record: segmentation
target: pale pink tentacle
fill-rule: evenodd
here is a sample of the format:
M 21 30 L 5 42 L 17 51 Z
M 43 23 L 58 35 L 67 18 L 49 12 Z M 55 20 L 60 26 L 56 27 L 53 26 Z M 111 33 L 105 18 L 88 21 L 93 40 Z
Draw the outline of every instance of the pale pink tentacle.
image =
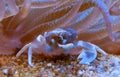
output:
M 50 0 L 46 1 L 43 1 L 45 2 L 38 0 L 32 0 L 32 4 L 31 8 L 45 8 L 55 6 L 60 5 L 58 3 L 62 1 L 63 0 L 59 0 L 51 1 L 53 0 L 49 1 Z
M 16 4 L 15 1 L 16 0 L 9 0 L 5 1 L 7 2 L 9 8 L 12 15 L 16 15 L 18 13 L 19 9 Z
M 101 47 L 102 49 L 111 54 L 114 54 L 119 55 L 120 54 L 119 50 L 120 50 L 119 44 L 120 46 L 120 32 L 116 32 L 115 34 L 114 32 L 114 36 L 119 39 L 115 42 L 112 41 L 108 38 L 110 37 L 106 37 L 102 39 L 90 41 L 93 43 Z
M 21 46 L 20 40 L 13 38 L 15 39 L 6 38 L 6 37 L 3 32 L 2 29 L 4 25 L 3 26 L 1 22 L 0 25 L 0 55 L 12 55 L 16 53 L 16 51 L 17 53 L 16 48 L 20 48 Z
M 79 34 L 82 30 L 83 31 L 87 29 L 96 23 L 96 21 L 98 21 L 101 17 L 101 15 L 98 9 L 96 8 L 94 8 L 94 9 L 86 18 L 81 21 L 74 24 L 69 25 L 67 26 L 75 29 L 76 29 Z
M 79 33 L 79 39 L 82 39 L 88 41 L 99 40 L 104 38 L 107 37 L 107 32 L 105 27 L 105 23 L 103 22 L 95 25 L 91 28 L 87 30 L 82 33 Z M 113 33 L 120 31 L 120 25 L 119 27 L 120 23 L 118 22 L 120 19 L 120 17 L 118 17 L 114 20 L 112 20 L 112 23 L 114 23 L 113 29 Z M 117 38 L 116 37 L 116 39 L 117 39 Z
M 113 15 L 120 15 L 120 1 L 117 1 L 110 9 L 110 14 Z
M 16 1 L 10 0 L 4 0 L 5 5 L 6 3 L 5 8 L 5 12 L 4 19 L 15 15 L 19 12 L 19 9 L 15 2 Z
M 5 5 L 3 0 L 1 0 L 0 5 L 0 23 L 4 17 L 5 11 Z
M 95 0 L 88 1 L 90 0 L 84 2 L 89 2 L 94 3 L 90 5 L 92 6 L 96 6 L 98 9 L 99 7 L 99 9 L 102 13 L 104 17 L 106 23 L 108 35 L 109 35 L 110 39 L 114 41 L 115 39 L 112 34 L 112 26 L 110 18 L 111 19 L 110 17 L 109 10 L 105 3 L 103 1 Z M 88 16 L 86 20 L 85 18 L 85 22 L 84 19 L 82 22 L 84 23 L 80 24 L 74 25 L 76 27 L 73 27 L 73 25 L 69 27 L 77 28 L 75 29 L 81 29 L 82 30 L 86 29 L 90 27 L 90 25 L 93 25 L 96 20 L 96 18 L 99 19 L 99 16 L 101 14 L 97 14 L 100 12 L 96 11 L 95 12 L 97 13 L 93 13 L 93 16 Z M 98 16 L 98 17 L 95 17 L 95 15 Z M 91 13 L 91 15 L 92 15 L 92 14 Z M 90 20 L 90 18 L 91 18 L 91 19 Z M 88 20 L 87 21 L 87 19 L 88 19 Z M 88 23 L 86 23 L 86 22 L 87 22 Z M 86 25 L 87 24 L 87 27 Z M 84 26 L 81 26 L 82 25 Z M 79 26 L 80 26 L 80 27 L 79 28 Z M 79 32 L 80 32 L 80 31 L 79 30 Z
M 23 23 L 20 24 L 16 29 L 17 32 L 22 29 L 21 28 L 26 29 L 26 27 L 27 27 L 27 30 L 31 29 L 33 27 L 39 24 L 42 22 L 42 23 L 45 23 L 43 22 L 44 21 L 48 20 L 48 18 L 44 18 L 49 15 L 49 14 L 54 13 L 54 9 L 55 9 L 61 6 L 61 5 L 63 5 L 64 3 L 68 2 L 67 0 L 63 2 L 62 0 L 57 3 L 58 4 L 58 6 L 57 5 L 52 7 L 49 7 L 44 9 L 40 9 L 40 11 L 36 11 L 34 12 L 34 10 L 33 10 L 33 14 L 31 13 L 31 15 L 25 21 L 23 21 Z M 29 22 L 31 22 L 30 24 Z M 29 26 L 27 26 L 28 24 Z M 53 17 L 51 18 L 52 19 Z M 31 17 L 33 17 L 31 18 Z M 39 9 L 38 10 L 39 10 Z M 34 15 L 34 16 L 33 15 Z
M 51 21 L 46 23 L 41 24 L 32 29 L 28 31 L 23 35 L 20 37 L 22 37 L 30 33 L 31 32 L 36 30 L 37 31 L 36 29 L 39 29 L 40 33 L 39 31 L 40 35 L 42 33 L 43 35 L 44 31 L 49 31 L 57 27 L 63 26 L 69 23 L 72 17 L 76 14 L 80 7 L 82 3 L 82 0 L 78 1 L 80 0 L 76 1 L 77 5 L 74 6 L 67 14 L 60 18 L 56 20 Z M 70 19 L 70 20 L 69 21 L 69 19 Z
M 6 30 L 7 31 L 11 31 L 9 30 L 13 31 L 13 29 L 17 27 L 28 14 L 30 10 L 31 2 L 30 0 L 25 0 L 25 1 L 22 8 L 21 9 L 17 15 L 12 18 L 10 22 L 9 22 L 7 27 Z
M 81 21 L 74 24 L 69 24 L 68 27 L 71 27 L 75 29 L 80 33 L 81 31 L 83 31 L 87 29 L 96 23 L 96 21 L 98 21 L 102 17 L 100 13 L 99 9 L 96 8 L 94 8 L 94 10 L 84 19 Z M 111 4 L 113 1 L 112 1 L 109 3 L 109 2 L 106 2 L 106 3 L 110 8 L 112 4 Z M 90 1 L 89 0 L 84 2 L 85 4 L 86 2 L 93 2 L 94 3 L 94 1 Z M 94 6 L 94 4 L 91 4 L 89 7 L 91 6 Z M 81 15 L 78 16 L 79 18 Z M 98 6 L 97 3 L 95 3 Z M 83 12 L 84 13 L 84 12 Z M 76 15 L 77 16 L 77 15 Z
M 112 30 L 113 32 L 112 27 L 111 21 L 110 18 L 111 20 L 110 16 L 111 17 L 109 13 L 109 9 L 108 8 L 103 1 L 97 0 L 95 1 L 94 1 L 97 7 L 99 8 L 103 15 L 106 23 L 107 29 L 108 34 L 111 40 L 114 41 L 115 41 L 115 39 L 113 35 L 112 34 Z

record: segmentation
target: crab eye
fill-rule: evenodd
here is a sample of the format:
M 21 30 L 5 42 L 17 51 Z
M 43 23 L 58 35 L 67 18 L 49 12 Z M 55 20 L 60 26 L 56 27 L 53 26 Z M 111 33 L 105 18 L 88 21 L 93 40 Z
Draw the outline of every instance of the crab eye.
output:
M 61 45 L 62 41 L 62 38 L 58 36 L 57 36 L 53 38 L 55 42 L 56 43 L 60 43 Z
M 50 42 L 55 43 L 55 40 L 53 39 L 50 40 L 52 41 Z
M 62 42 L 62 38 L 61 37 L 57 37 L 56 40 L 59 44 L 60 43 Z
M 63 39 L 60 37 L 58 37 L 57 40 L 60 41 Z

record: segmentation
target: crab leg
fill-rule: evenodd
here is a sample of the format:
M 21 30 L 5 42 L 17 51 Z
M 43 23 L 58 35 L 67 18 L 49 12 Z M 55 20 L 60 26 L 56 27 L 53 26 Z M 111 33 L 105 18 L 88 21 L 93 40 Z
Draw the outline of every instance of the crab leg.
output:
M 28 47 L 28 64 L 31 66 L 33 66 L 32 59 L 32 50 L 31 43 L 27 44 L 16 54 L 16 57 L 19 57 Z
M 34 66 L 32 62 L 32 47 L 29 47 L 28 52 L 28 63 L 30 66 Z
M 29 48 L 31 44 L 31 43 L 27 44 L 16 54 L 16 57 L 18 57 L 26 50 L 28 49 L 26 48 Z
M 104 55 L 107 55 L 107 53 L 101 49 L 101 48 L 96 45 L 91 43 L 91 45 L 95 47 L 98 52 Z

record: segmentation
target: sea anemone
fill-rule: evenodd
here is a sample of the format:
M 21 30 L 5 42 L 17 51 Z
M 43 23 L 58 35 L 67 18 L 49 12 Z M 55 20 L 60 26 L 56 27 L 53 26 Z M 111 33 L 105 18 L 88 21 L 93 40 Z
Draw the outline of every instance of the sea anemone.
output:
M 119 44 L 120 46 L 119 41 L 120 35 L 119 31 L 120 23 L 118 22 L 120 19 L 120 15 L 119 11 L 120 1 L 118 0 L 108 0 L 110 1 L 104 0 L 56 0 L 1 0 L 0 5 L 0 38 L 1 36 L 0 44 L 0 54 L 4 55 L 8 55 L 13 54 L 18 52 L 20 48 L 21 48 L 27 43 L 28 43 L 33 40 L 40 34 L 44 34 L 44 32 L 53 30 L 54 29 L 59 27 L 60 28 L 74 28 L 78 33 L 78 39 L 76 40 L 82 40 L 91 42 L 98 45 L 99 46 L 106 51 L 113 54 L 120 54 L 119 49 L 120 51 Z

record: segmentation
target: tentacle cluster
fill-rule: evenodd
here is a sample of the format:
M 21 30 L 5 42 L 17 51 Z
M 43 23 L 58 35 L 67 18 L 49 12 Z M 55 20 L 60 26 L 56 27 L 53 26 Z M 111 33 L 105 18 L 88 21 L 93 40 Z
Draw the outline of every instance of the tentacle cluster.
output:
M 1 0 L 0 5 L 0 24 L 2 25 L 0 31 L 1 29 L 1 34 L 0 32 L 2 38 L 4 37 L 5 39 L 0 39 L 5 42 L 3 43 L 1 43 L 0 46 L 11 48 L 19 48 L 23 46 L 25 44 L 31 41 L 36 38 L 39 34 L 43 34 L 44 32 L 53 30 L 54 29 L 59 27 L 66 28 L 71 27 L 69 28 L 74 28 L 78 33 L 78 39 L 92 42 L 100 46 L 109 52 L 113 53 L 120 53 L 120 52 L 118 52 L 119 48 L 119 39 L 120 23 L 118 22 L 120 19 L 120 10 L 119 5 L 120 7 L 120 1 L 118 0 L 71 0 Z M 11 47 L 10 44 L 15 44 L 18 46 L 16 47 L 15 45 Z M 97 41 L 102 41 L 102 43 L 100 42 Z M 109 48 L 112 47 L 112 49 Z M 0 49 L 1 51 L 1 47 Z

